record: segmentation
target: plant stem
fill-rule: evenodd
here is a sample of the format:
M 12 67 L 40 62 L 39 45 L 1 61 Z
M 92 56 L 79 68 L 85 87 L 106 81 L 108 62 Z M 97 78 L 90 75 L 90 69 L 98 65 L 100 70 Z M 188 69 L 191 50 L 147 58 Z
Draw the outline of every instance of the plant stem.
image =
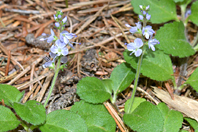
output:
M 133 104 L 135 97 L 135 95 L 138 83 L 140 73 L 142 60 L 143 59 L 144 51 L 141 55 L 141 57 L 139 57 L 137 68 L 136 73 L 134 86 L 133 91 L 131 96 L 131 100 L 129 104 L 129 108 L 127 112 L 126 110 L 126 113 L 130 113 L 132 109 Z
M 65 0 L 66 8 L 68 8 L 68 0 Z
M 57 67 L 56 68 L 54 77 L 51 85 L 49 93 L 46 100 L 44 104 L 44 106 L 45 108 L 48 102 L 52 92 L 55 85 L 56 80 L 60 69 L 58 68 L 60 68 L 61 58 L 61 57 L 58 58 Z

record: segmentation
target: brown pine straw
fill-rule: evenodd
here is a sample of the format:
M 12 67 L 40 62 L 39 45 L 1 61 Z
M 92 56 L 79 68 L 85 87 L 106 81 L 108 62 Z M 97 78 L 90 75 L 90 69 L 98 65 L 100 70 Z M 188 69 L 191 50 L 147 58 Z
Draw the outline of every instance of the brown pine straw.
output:
M 128 130 L 125 126 L 122 120 L 118 115 L 114 108 L 113 108 L 109 102 L 105 102 L 103 103 L 106 108 L 110 114 L 114 119 L 119 128 L 122 132 L 128 132 Z

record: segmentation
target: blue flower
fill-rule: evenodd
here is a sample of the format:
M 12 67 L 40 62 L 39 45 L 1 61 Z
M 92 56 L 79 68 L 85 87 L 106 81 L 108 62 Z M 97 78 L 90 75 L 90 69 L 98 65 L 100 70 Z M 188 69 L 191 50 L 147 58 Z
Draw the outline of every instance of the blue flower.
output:
M 76 37 L 76 35 L 72 33 L 70 33 L 66 31 L 62 31 L 60 34 L 60 40 L 64 42 L 65 44 L 69 44 L 73 49 L 73 45 L 69 42 L 69 39 L 71 39 L 75 37 Z
M 52 67 L 53 67 L 53 63 L 55 63 L 53 61 L 50 61 L 46 62 L 44 65 L 43 63 L 43 68 Z
M 64 23 L 66 23 L 67 19 L 67 15 L 62 21 Z
M 58 15 L 59 20 L 62 16 L 60 15 Z
M 136 26 L 135 27 L 131 27 L 129 24 L 125 24 L 126 26 L 131 28 L 129 31 L 133 34 L 139 31 L 141 31 L 141 28 L 142 26 L 140 22 L 136 23 L 135 22 Z
M 187 18 L 190 14 L 191 16 L 191 9 L 187 9 L 185 14 L 185 18 Z
M 44 65 L 43 63 L 43 68 L 47 68 L 48 67 L 53 68 L 55 66 L 54 62 L 55 64 L 55 59 L 57 56 L 57 55 L 52 53 L 51 51 L 50 53 L 49 53 L 51 58 L 53 58 L 53 60 L 49 60 L 51 59 L 47 58 L 46 57 L 47 61 Z
M 149 20 L 150 20 L 151 17 L 152 16 L 147 13 L 146 15 L 146 19 Z
M 60 25 L 59 22 L 56 22 L 55 25 L 57 27 L 61 26 Z
M 147 38 L 145 39 L 149 39 L 149 36 L 154 36 L 152 35 L 156 32 L 152 29 L 152 26 L 151 26 L 147 25 L 149 26 L 143 27 L 142 34 Z
M 51 43 L 52 41 L 56 40 L 56 38 L 55 34 L 51 28 L 50 32 L 51 30 L 51 35 L 49 37 L 45 38 L 41 38 L 40 40 L 43 40 L 41 41 L 46 40 L 47 40 L 47 43 Z M 46 34 L 44 33 L 42 33 L 42 36 L 46 36 Z
M 52 48 L 51 46 L 50 50 L 52 53 L 57 55 L 58 56 L 62 56 L 60 55 L 65 56 L 68 54 L 68 49 L 66 47 L 65 43 L 64 43 L 58 39 L 59 40 L 56 40 L 55 44 L 57 45 L 52 45 Z
M 55 14 L 54 17 L 55 21 L 57 18 Z
M 146 8 L 147 11 L 150 7 L 149 4 Z
M 132 52 L 130 55 L 134 53 L 136 57 L 139 57 L 142 53 L 142 49 L 140 49 L 143 45 L 143 43 L 141 39 L 140 38 L 136 38 L 134 41 L 134 43 L 131 43 L 127 44 L 127 48 L 129 51 L 133 51 Z
M 139 19 L 142 20 L 143 20 L 144 16 L 143 18 L 143 15 L 139 15 Z
M 155 51 L 155 49 L 154 45 L 159 44 L 161 43 L 156 39 L 149 39 L 148 44 L 150 50 L 151 47 L 152 51 Z

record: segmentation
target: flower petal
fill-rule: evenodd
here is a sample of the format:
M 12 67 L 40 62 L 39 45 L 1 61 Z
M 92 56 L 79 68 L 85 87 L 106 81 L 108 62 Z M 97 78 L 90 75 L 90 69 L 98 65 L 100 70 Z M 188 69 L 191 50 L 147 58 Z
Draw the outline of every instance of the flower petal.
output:
M 60 39 L 57 39 L 59 40 L 55 40 L 57 41 L 55 42 L 58 48 L 62 48 L 66 46 L 64 42 L 63 44 L 62 40 L 61 42 Z
M 53 45 L 52 45 L 50 49 L 51 52 L 55 54 L 57 54 L 58 50 L 58 47 Z
M 67 62 L 67 58 L 68 57 L 64 56 L 62 57 L 61 58 L 61 63 L 66 63 Z
M 127 45 L 127 49 L 130 51 L 134 51 L 136 48 L 134 43 L 130 43 L 128 44 Z
M 141 39 L 140 38 L 136 38 L 134 41 L 134 42 L 136 46 L 136 48 L 139 48 L 143 46 L 143 43 Z
M 65 46 L 61 51 L 61 53 L 64 57 L 65 56 L 68 54 L 68 50 Z
M 135 51 L 135 56 L 138 57 L 142 54 L 142 49 L 137 49 L 139 50 Z

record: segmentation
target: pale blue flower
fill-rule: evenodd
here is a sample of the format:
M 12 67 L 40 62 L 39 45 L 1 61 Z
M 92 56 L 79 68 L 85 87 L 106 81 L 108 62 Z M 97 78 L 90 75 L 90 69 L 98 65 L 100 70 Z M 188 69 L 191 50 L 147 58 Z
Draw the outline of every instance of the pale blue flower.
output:
M 66 31 L 62 31 L 60 34 L 60 40 L 64 42 L 65 44 L 69 44 L 73 49 L 73 45 L 70 43 L 69 39 L 73 39 L 72 38 L 76 37 L 76 35 L 72 33 L 70 33 Z
M 43 63 L 43 68 L 52 67 L 53 67 L 53 63 L 55 63 L 53 61 L 50 61 L 46 62 L 44 65 Z
M 151 26 L 147 25 L 149 26 L 143 27 L 142 34 L 146 37 L 144 38 L 149 39 L 149 36 L 154 36 L 152 35 L 156 32 L 152 29 L 152 26 Z
M 66 63 L 67 62 L 67 58 L 68 57 L 64 56 L 62 57 L 61 58 L 61 63 Z
M 51 30 L 51 35 L 47 38 L 47 42 L 50 43 L 54 40 L 55 34 L 51 28 L 50 32 Z
M 67 19 L 67 16 L 65 16 L 65 18 L 61 21 L 64 23 L 66 23 Z
M 50 50 L 53 54 L 57 54 L 57 56 L 62 56 L 60 55 L 66 56 L 68 53 L 68 49 L 66 47 L 65 43 L 61 41 L 59 40 L 60 39 L 56 40 L 55 44 L 57 45 L 52 45 L 52 48 L 51 46 Z
M 146 15 L 146 11 L 142 11 L 142 14 L 145 15 Z
M 54 17 L 55 21 L 57 18 L 55 14 Z
M 41 38 L 40 40 L 43 40 L 41 41 L 46 40 L 47 40 L 47 43 L 51 43 L 54 39 L 55 40 L 56 37 L 55 34 L 51 28 L 50 32 L 51 30 L 51 35 L 49 37 L 45 38 Z M 44 36 L 46 36 L 46 34 L 44 33 L 41 34 Z
M 59 20 L 62 16 L 60 15 L 58 15 Z
M 149 20 L 150 20 L 151 17 L 152 16 L 147 13 L 146 15 L 146 19 Z
M 57 27 L 61 26 L 60 25 L 59 22 L 56 22 L 55 25 Z
M 139 31 L 141 31 L 141 28 L 142 26 L 140 22 L 136 23 L 135 22 L 136 26 L 134 27 L 130 26 L 129 24 L 125 24 L 126 26 L 131 28 L 129 31 L 133 34 Z
M 44 65 L 43 63 L 43 68 L 49 67 L 53 68 L 51 67 L 54 67 L 55 59 L 57 56 L 57 55 L 52 53 L 51 51 L 50 53 L 49 53 L 51 58 L 53 58 L 53 60 L 49 60 L 51 59 L 47 58 L 46 57 L 47 61 Z
M 190 14 L 191 16 L 191 9 L 187 9 L 185 14 L 185 18 L 187 18 Z
M 155 51 L 155 49 L 154 45 L 159 44 L 161 43 L 156 39 L 149 39 L 148 44 L 150 50 L 151 47 L 152 51 Z
M 140 49 L 143 45 L 143 43 L 141 39 L 140 38 L 136 38 L 134 41 L 134 43 L 131 43 L 127 44 L 127 48 L 129 51 L 133 51 L 132 52 L 130 55 L 134 53 L 136 57 L 139 57 L 142 53 L 142 49 Z
M 142 20 L 143 20 L 144 16 L 143 18 L 143 15 L 139 15 L 139 19 Z
M 149 4 L 146 8 L 147 11 L 150 7 Z
M 143 6 L 141 5 L 139 5 L 140 9 L 143 10 Z

